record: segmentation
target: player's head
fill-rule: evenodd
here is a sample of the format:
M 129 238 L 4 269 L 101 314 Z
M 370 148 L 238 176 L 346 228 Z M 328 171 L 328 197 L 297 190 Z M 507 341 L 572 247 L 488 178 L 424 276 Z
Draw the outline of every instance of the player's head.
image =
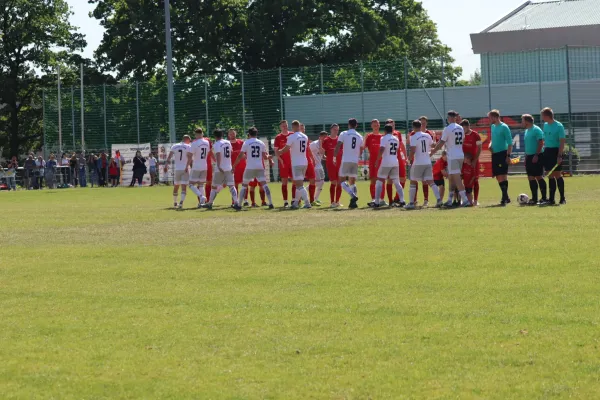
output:
M 442 150 L 441 157 L 445 160 L 447 160 L 447 153 L 445 149 L 443 152 Z
M 412 123 L 413 130 L 416 132 L 420 131 L 422 127 L 422 124 L 420 120 L 414 120 Z
M 379 131 L 380 127 L 380 123 L 378 119 L 373 119 L 371 122 L 371 127 L 373 131 Z
M 534 124 L 534 118 L 532 115 L 528 114 L 524 114 L 523 116 L 522 114 L 521 120 L 523 127 L 527 128 L 527 129 L 532 127 Z
M 393 134 L 394 128 L 391 124 L 386 124 L 384 129 L 385 129 L 386 136 L 388 134 Z
M 500 119 L 500 111 L 496 109 L 492 110 L 488 113 L 488 118 L 489 118 L 491 123 L 494 124 L 495 124 L 499 123 Z
M 254 127 L 249 128 L 248 132 L 248 136 L 251 138 L 256 138 L 258 135 L 258 130 L 257 128 L 253 126 Z
M 542 121 L 547 122 L 552 123 L 554 120 L 554 114 L 553 110 L 549 107 L 547 107 L 541 110 Z
M 305 133 L 305 125 L 302 123 L 300 123 L 300 132 Z
M 183 143 L 188 144 L 191 142 L 191 137 L 188 135 L 184 135 L 182 141 Z
M 321 131 L 319 134 L 319 141 L 322 143 L 325 138 L 327 137 L 328 133 L 325 131 Z
M 237 135 L 237 131 L 233 128 L 230 128 L 227 135 L 229 140 L 231 141 L 236 140 Z
M 467 119 L 463 119 L 460 123 L 460 124 L 463 128 L 465 132 L 470 132 L 471 128 L 470 127 L 470 121 Z
M 222 140 L 224 135 L 224 131 L 221 129 L 216 129 L 213 131 L 213 135 L 215 138 L 215 140 Z
M 428 125 L 428 117 L 426 116 L 423 116 L 419 117 L 419 119 L 420 123 L 421 122 L 423 130 L 424 129 L 426 129 Z
M 204 134 L 203 129 L 199 127 L 195 129 L 195 134 L 197 139 L 203 138 Z
M 339 125 L 334 123 L 330 127 L 330 132 L 333 136 L 337 136 L 339 132 Z
M 281 130 L 284 132 L 287 132 L 289 128 L 288 125 L 288 121 L 286 120 L 282 120 L 279 125 Z
M 393 119 L 389 118 L 386 121 L 386 125 L 391 125 L 395 131 L 395 121 Z
M 294 120 L 292 123 L 292 129 L 295 133 L 296 132 L 300 131 L 300 127 L 301 123 L 297 120 Z
M 350 118 L 348 121 L 348 125 L 349 129 L 356 129 L 358 125 L 358 121 L 354 118 Z
M 452 110 L 449 110 L 447 114 L 447 119 L 448 123 L 456 123 L 457 119 L 459 116 L 459 115 L 456 111 Z

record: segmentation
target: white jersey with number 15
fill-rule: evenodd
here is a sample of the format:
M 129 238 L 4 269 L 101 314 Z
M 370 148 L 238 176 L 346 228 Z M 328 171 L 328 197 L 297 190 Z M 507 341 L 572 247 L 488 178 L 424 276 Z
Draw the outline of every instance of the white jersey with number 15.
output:
M 178 143 L 171 147 L 171 152 L 173 152 L 173 159 L 175 163 L 175 170 L 182 171 L 186 169 L 188 161 L 188 154 L 190 151 L 190 145 L 183 143 Z
M 308 137 L 304 134 L 300 132 L 296 132 L 288 136 L 287 141 L 287 146 L 290 146 L 291 158 L 292 167 L 303 166 L 308 166 L 308 160 L 306 156 L 306 152 L 308 147 Z

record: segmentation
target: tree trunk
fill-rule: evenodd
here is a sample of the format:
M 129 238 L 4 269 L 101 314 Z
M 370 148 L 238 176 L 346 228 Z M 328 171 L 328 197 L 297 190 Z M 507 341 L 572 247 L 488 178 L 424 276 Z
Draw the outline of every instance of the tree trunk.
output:
M 19 140 L 19 123 L 18 110 L 15 104 L 11 104 L 10 120 L 9 137 L 9 145 L 11 153 L 10 156 L 19 156 L 19 149 L 20 145 Z

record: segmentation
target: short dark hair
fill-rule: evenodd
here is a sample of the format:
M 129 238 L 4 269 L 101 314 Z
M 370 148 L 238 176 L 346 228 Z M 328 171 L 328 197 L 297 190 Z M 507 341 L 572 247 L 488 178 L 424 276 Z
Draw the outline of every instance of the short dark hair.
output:
M 202 128 L 199 127 L 195 129 L 195 133 L 198 134 L 203 135 L 203 133 L 204 133 Z
M 422 126 L 422 124 L 420 120 L 414 120 L 412 123 L 412 127 L 415 129 L 420 129 Z
M 532 115 L 528 114 L 523 114 L 521 118 L 526 121 L 533 124 L 534 122 L 534 117 Z
M 348 125 L 352 128 L 356 128 L 358 125 L 358 121 L 354 118 L 350 118 L 348 121 Z
M 541 113 L 544 117 L 545 116 L 553 118 L 554 117 L 554 113 L 552 109 L 549 107 L 547 107 L 543 109 L 542 108 Z
M 426 116 L 422 116 L 418 118 L 420 121 L 426 120 L 424 121 L 428 122 L 428 117 Z
M 253 126 L 254 127 L 249 128 L 248 133 L 249 136 L 252 137 L 256 137 L 258 134 L 258 130 L 257 128 Z
M 222 139 L 224 135 L 224 131 L 221 129 L 215 129 L 213 132 L 214 137 L 218 140 Z
M 455 110 L 450 110 L 450 112 L 449 110 L 447 114 L 448 116 L 449 117 L 457 117 L 459 115 L 458 112 L 454 111 Z
M 338 127 L 339 129 L 339 125 L 337 123 L 333 123 L 330 127 L 330 129 L 335 128 L 333 127 Z
M 191 137 L 190 136 L 186 134 L 186 135 L 183 136 L 183 140 L 187 139 L 191 141 Z
M 326 136 L 329 134 L 325 131 L 321 131 L 319 134 L 320 137 Z
M 386 134 L 389 133 L 393 133 L 393 126 L 388 124 L 386 124 L 384 129 L 385 129 Z
M 461 126 L 470 126 L 470 121 L 467 119 L 463 119 L 460 123 Z
M 499 118 L 500 116 L 500 111 L 496 109 L 491 110 L 488 114 L 489 116 Z
M 279 124 L 279 125 L 284 124 L 282 123 L 288 124 L 288 121 L 286 120 L 281 120 Z

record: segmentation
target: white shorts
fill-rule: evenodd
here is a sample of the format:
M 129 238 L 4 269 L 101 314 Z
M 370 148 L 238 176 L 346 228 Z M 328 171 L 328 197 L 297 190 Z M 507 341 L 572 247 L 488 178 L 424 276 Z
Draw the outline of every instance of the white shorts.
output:
M 243 176 L 243 184 L 248 185 L 252 180 L 256 179 L 259 183 L 266 182 L 265 170 L 263 169 L 245 169 Z
M 399 179 L 399 166 L 392 167 L 388 167 L 380 166 L 379 171 L 378 169 L 377 177 L 380 179 L 387 179 L 394 180 Z
M 294 181 L 304 181 L 306 173 L 307 167 L 308 166 L 293 166 L 292 170 L 293 180 Z
M 340 169 L 339 173 L 339 177 L 357 178 L 358 176 L 358 163 L 344 162 L 343 162 Z
M 325 179 L 325 172 L 323 168 L 315 168 L 315 181 L 324 181 Z
M 421 182 L 426 181 L 433 181 L 432 164 L 429 165 L 413 165 L 410 170 L 410 181 L 419 181 Z
M 189 180 L 190 182 L 199 183 L 205 183 L 207 179 L 207 170 L 192 170 L 190 176 Z
M 174 174 L 174 184 L 177 185 L 188 185 L 190 176 L 189 172 L 185 172 L 185 170 L 181 170 L 181 171 L 176 170 Z
M 233 171 L 227 171 L 221 172 L 217 169 L 218 170 L 215 170 L 213 174 L 212 185 L 217 187 L 222 185 L 233 186 L 234 186 L 235 182 L 234 178 Z
M 461 174 L 462 172 L 462 168 L 464 161 L 464 159 L 448 159 L 448 172 L 450 175 L 457 174 Z

